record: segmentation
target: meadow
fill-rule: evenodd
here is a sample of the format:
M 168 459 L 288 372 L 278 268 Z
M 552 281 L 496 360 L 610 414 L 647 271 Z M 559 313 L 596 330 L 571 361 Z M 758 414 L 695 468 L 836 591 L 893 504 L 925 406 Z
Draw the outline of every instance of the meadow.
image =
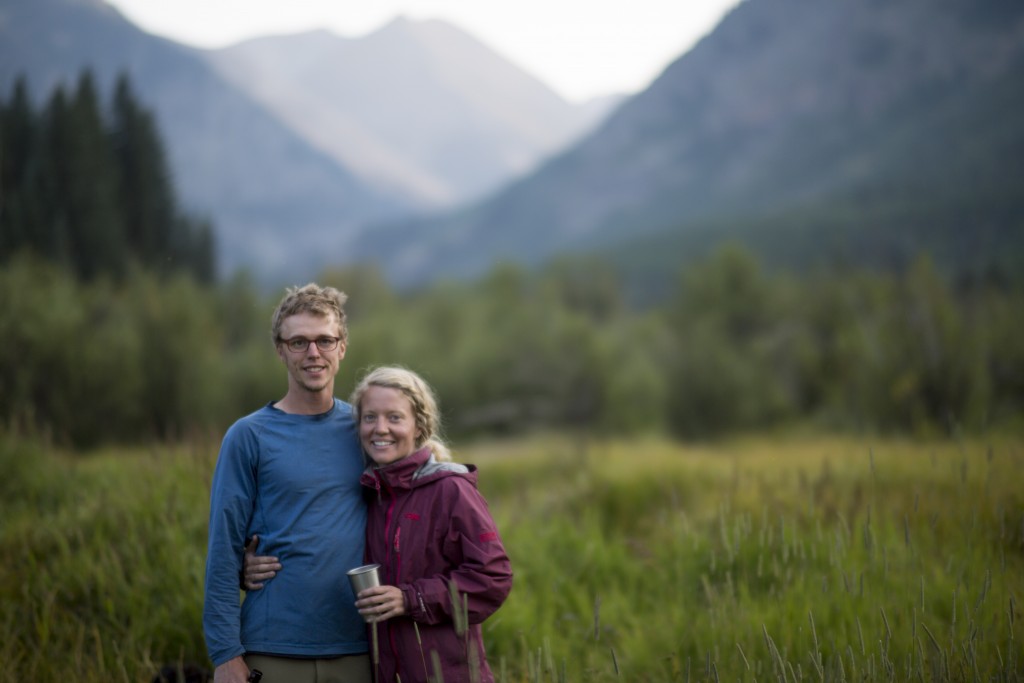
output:
M 1024 595 L 1024 440 L 1012 436 L 934 440 L 789 434 L 683 444 L 656 437 L 599 441 L 562 435 L 464 443 L 455 459 L 480 465 L 481 483 L 513 561 L 515 588 L 505 605 L 484 625 L 489 660 L 499 681 L 1024 681 L 1024 630 L 1019 623 Z M 164 662 L 206 662 L 200 623 L 208 493 L 217 440 L 70 455 L 41 441 L 8 434 L 0 439 L 0 681 L 148 681 Z

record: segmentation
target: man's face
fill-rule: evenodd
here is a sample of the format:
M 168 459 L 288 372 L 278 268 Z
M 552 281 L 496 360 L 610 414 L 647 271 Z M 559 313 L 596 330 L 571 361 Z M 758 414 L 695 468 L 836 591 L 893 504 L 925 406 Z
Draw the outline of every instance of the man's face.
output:
M 323 350 L 317 345 L 317 340 L 336 339 L 340 337 L 340 327 L 334 315 L 320 316 L 309 313 L 299 313 L 284 319 L 281 324 L 280 339 L 277 344 L 277 352 L 288 370 L 289 376 L 289 390 L 300 389 L 313 393 L 318 393 L 326 390 L 333 391 L 333 382 L 345 353 L 346 347 L 344 341 L 339 340 L 336 347 L 331 350 Z M 289 350 L 288 340 L 298 344 L 304 340 L 308 343 L 302 351 Z

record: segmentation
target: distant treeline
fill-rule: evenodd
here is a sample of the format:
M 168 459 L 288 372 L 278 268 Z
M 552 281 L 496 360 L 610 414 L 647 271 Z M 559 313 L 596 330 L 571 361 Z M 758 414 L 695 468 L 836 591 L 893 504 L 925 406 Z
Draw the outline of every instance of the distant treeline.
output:
M 607 263 L 591 258 L 566 258 L 535 271 L 503 264 L 476 282 L 446 282 L 407 294 L 396 290 L 371 266 L 324 272 L 317 279 L 348 291 L 351 334 L 337 389 L 344 398 L 363 369 L 379 363 L 404 364 L 424 374 L 439 391 L 448 432 L 454 437 L 545 429 L 621 435 L 656 431 L 692 439 L 799 424 L 862 433 L 950 433 L 1021 427 L 1024 405 L 1024 293 L 1018 279 L 944 277 L 924 254 L 912 266 L 889 274 L 841 268 L 798 274 L 766 269 L 749 251 L 729 244 L 699 263 L 685 265 L 670 296 L 641 310 L 627 303 L 624 284 Z M 239 416 L 283 395 L 286 377 L 269 338 L 269 316 L 281 293 L 266 296 L 244 273 L 222 282 L 214 279 L 211 228 L 179 214 L 153 118 L 138 106 L 125 77 L 116 85 L 109 125 L 103 122 L 91 77 L 84 73 L 72 98 L 57 90 L 42 113 L 33 114 L 24 82 L 0 109 L 3 151 L 0 218 L 0 428 L 43 433 L 74 446 L 179 438 L 198 431 L 218 433 Z
M 102 105 L 91 73 L 84 70 L 73 93 L 57 86 L 41 111 L 34 110 L 26 80 L 18 79 L 8 99 L 0 99 L 0 264 L 16 253 L 28 251 L 68 269 L 85 281 L 101 276 L 123 278 L 133 266 L 161 272 L 183 271 L 206 283 L 213 280 L 215 264 L 213 232 L 209 222 L 184 215 L 177 204 L 163 146 L 152 114 L 139 105 L 127 76 L 119 77 L 107 112 Z
M 619 284 L 600 263 L 563 261 L 537 273 L 503 265 L 476 283 L 438 285 L 409 296 L 397 293 L 371 268 L 323 273 L 319 279 L 350 292 L 350 345 L 339 376 L 338 394 L 345 398 L 354 380 L 368 365 L 399 362 L 422 372 L 438 389 L 449 435 L 518 433 L 534 429 L 577 430 L 584 435 L 664 432 L 690 439 L 800 424 L 858 433 L 959 433 L 1020 426 L 1024 390 L 1024 295 L 987 282 L 953 290 L 924 257 L 907 273 L 889 276 L 833 272 L 798 277 L 765 272 L 747 252 L 728 246 L 702 265 L 686 270 L 672 299 L 659 308 L 635 312 L 622 304 Z M 0 282 L 0 418 L 11 429 L 41 431 L 73 445 L 171 439 L 206 429 L 216 434 L 237 417 L 283 395 L 286 376 L 269 338 L 269 315 L 279 296 L 264 297 L 242 276 L 221 285 L 203 285 L 184 275 L 166 279 L 138 270 L 118 284 L 102 279 L 84 285 L 67 269 L 22 256 L 4 265 Z

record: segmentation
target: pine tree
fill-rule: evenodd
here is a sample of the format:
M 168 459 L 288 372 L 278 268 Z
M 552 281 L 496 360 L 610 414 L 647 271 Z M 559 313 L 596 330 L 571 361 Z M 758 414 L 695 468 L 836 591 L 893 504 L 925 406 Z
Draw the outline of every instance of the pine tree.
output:
M 63 85 L 58 85 L 50 96 L 40 123 L 40 162 L 39 181 L 35 189 L 38 205 L 42 208 L 37 232 L 28 234 L 28 244 L 36 253 L 62 266 L 71 268 L 73 255 L 68 201 L 69 189 L 68 170 L 64 162 L 68 143 L 69 127 L 66 122 L 70 115 L 67 97 Z
M 184 215 L 178 207 L 165 154 L 154 117 L 138 103 L 127 76 L 120 76 L 111 100 L 111 116 L 104 117 L 91 72 L 84 70 L 71 97 L 63 85 L 57 86 L 40 114 L 32 110 L 26 82 L 20 78 L 7 105 L 0 99 L 0 262 L 25 249 L 74 272 L 76 277 L 88 281 L 104 275 L 120 281 L 133 262 L 160 274 L 185 271 L 202 283 L 215 281 L 215 242 L 211 222 Z
M 63 138 L 66 145 L 64 162 L 68 171 L 65 177 L 74 263 L 78 274 L 88 280 L 104 273 L 120 276 L 124 272 L 127 251 L 122 216 L 119 208 L 117 175 L 100 109 L 92 72 L 84 71 L 81 76 L 67 117 L 62 123 L 69 128 Z
M 27 245 L 32 222 L 31 185 L 36 130 L 35 115 L 31 108 L 26 80 L 21 76 L 15 83 L 9 105 L 0 104 L 0 256 L 5 258 L 17 250 Z
M 128 249 L 143 265 L 167 271 L 169 258 L 173 255 L 172 233 L 175 229 L 175 202 L 164 153 L 152 115 L 138 105 L 127 76 L 121 74 L 116 85 L 112 106 L 111 146 L 118 170 L 119 182 L 119 197 L 124 219 Z
M 197 220 L 192 236 L 189 264 L 189 269 L 198 281 L 202 283 L 211 284 L 216 281 L 216 248 L 213 224 L 207 220 Z

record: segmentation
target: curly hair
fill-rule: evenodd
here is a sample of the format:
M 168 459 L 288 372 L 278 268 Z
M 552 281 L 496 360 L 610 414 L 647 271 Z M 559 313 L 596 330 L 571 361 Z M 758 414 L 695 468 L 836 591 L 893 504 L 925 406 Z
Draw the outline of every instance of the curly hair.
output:
M 336 288 L 309 283 L 301 287 L 288 288 L 285 295 L 279 303 L 272 316 L 272 325 L 271 332 L 273 343 L 280 343 L 280 334 L 283 321 L 290 316 L 302 313 L 309 313 L 324 317 L 334 316 L 338 323 L 341 342 L 347 343 L 347 327 L 344 306 L 348 296 Z

